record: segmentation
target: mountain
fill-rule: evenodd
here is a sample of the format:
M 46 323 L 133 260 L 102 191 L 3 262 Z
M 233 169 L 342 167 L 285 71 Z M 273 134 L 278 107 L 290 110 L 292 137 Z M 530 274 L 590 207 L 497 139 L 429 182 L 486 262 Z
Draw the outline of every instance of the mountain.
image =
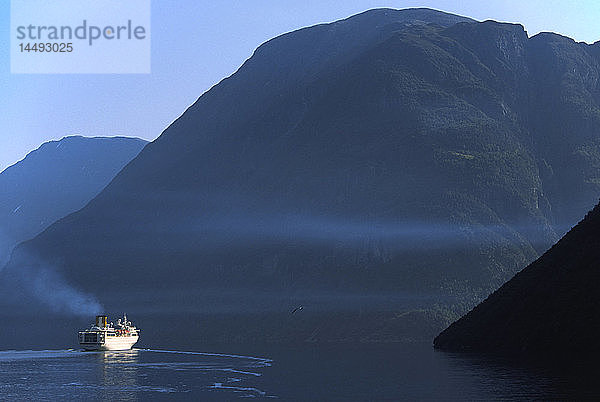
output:
M 590 356 L 597 357 L 600 351 L 597 340 L 600 335 L 600 323 L 597 318 L 597 312 L 600 307 L 600 270 L 597 265 L 600 258 L 600 205 L 597 205 L 585 218 L 546 253 L 519 273 L 470 312 L 441 333 L 433 342 L 437 348 L 448 350 L 465 350 L 495 352 L 511 352 L 516 354 L 557 352 L 576 353 L 579 360 L 584 360 Z
M 78 136 L 70 136 L 57 141 L 51 141 L 43 144 L 20 161 L 0 173 L 0 265 L 4 265 L 12 248 L 21 242 L 34 237 L 57 220 L 83 207 L 103 189 L 110 181 L 147 143 L 143 140 L 132 138 L 86 138 Z
M 352 294 L 411 291 L 451 294 L 460 290 L 488 294 L 541 254 L 595 204 L 600 187 L 600 88 L 600 44 L 588 45 L 552 33 L 529 37 L 521 25 L 473 20 L 427 9 L 394 10 L 376 9 L 330 24 L 324 24 L 285 34 L 262 44 L 238 71 L 205 93 L 130 163 L 86 207 L 53 224 L 34 239 L 19 246 L 5 272 L 49 264 L 72 285 L 103 300 L 118 300 L 117 294 L 156 295 L 145 305 L 159 304 L 157 294 L 191 294 L 189 303 L 202 304 L 205 290 L 246 290 L 245 306 L 262 293 L 317 294 L 335 291 Z

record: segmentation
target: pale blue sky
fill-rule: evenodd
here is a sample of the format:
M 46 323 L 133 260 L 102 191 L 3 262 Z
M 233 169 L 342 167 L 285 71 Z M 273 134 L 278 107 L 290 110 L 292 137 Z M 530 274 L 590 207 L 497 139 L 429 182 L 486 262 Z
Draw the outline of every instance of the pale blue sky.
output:
M 75 134 L 88 136 L 103 135 L 123 135 L 154 139 L 207 89 L 236 70 L 259 44 L 279 34 L 314 24 L 333 21 L 371 8 L 384 7 L 398 8 L 415 7 L 430 7 L 471 17 L 480 20 L 490 19 L 521 23 L 531 36 L 541 31 L 553 31 L 590 43 L 600 40 L 600 0 L 567 1 L 545 0 L 466 0 L 462 1 L 440 0 L 423 1 L 327 0 L 210 0 L 152 0 L 152 75 L 10 75 L 9 45 L 10 5 L 8 0 L 2 0 L 0 7 L 0 89 L 0 170 L 17 161 L 45 141 Z

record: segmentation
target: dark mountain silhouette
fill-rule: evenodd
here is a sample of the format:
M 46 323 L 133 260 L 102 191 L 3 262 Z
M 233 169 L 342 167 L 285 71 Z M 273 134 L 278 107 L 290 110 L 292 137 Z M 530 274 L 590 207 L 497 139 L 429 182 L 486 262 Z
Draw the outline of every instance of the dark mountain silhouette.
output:
M 147 142 L 139 139 L 118 137 L 112 138 L 86 138 L 78 136 L 73 136 L 45 143 L 30 153 L 21 161 L 9 167 L 0 173 L 0 265 L 4 265 L 12 248 L 21 242 L 32 238 L 57 220 L 81 208 L 101 191 L 110 181 L 129 161 L 135 157 Z
M 563 353 L 582 352 L 576 355 L 578 360 L 584 360 L 590 356 L 596 357 L 600 351 L 597 340 L 600 335 L 600 323 L 597 318 L 597 312 L 600 307 L 600 270 L 598 264 L 600 257 L 600 205 L 597 205 L 583 220 L 546 253 L 519 273 L 466 315 L 441 333 L 434 341 L 435 347 L 450 350 L 466 350 L 491 352 L 536 353 L 559 351 Z
M 425 290 L 451 292 L 459 288 L 487 292 L 503 283 L 557 240 L 595 201 L 600 188 L 599 87 L 600 45 L 586 45 L 555 34 L 542 34 L 529 38 L 522 26 L 491 21 L 479 22 L 427 9 L 399 10 L 377 9 L 340 21 L 291 32 L 266 42 L 232 75 L 203 95 L 155 141 L 149 145 L 84 209 L 67 216 L 15 251 L 8 271 L 29 265 L 50 264 L 74 285 L 105 300 L 120 289 L 144 292 L 163 290 L 248 289 L 249 299 L 259 290 L 288 292 L 332 290 L 370 291 Z

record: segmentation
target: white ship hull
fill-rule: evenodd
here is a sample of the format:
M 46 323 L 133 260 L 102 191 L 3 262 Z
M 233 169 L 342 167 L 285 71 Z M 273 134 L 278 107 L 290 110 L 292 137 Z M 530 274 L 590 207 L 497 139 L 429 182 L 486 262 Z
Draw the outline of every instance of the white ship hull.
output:
M 78 333 L 79 342 L 84 350 L 130 350 L 139 339 L 140 330 L 130 322 L 124 314 L 123 319 L 118 320 L 116 326 L 112 322 L 108 324 L 108 316 L 99 314 L 96 318 L 96 323 L 89 328 Z
M 107 338 L 105 342 L 101 343 L 81 343 L 82 347 L 86 350 L 106 351 L 110 350 L 114 351 L 123 350 L 130 350 L 133 346 L 138 341 L 139 337 L 137 336 L 121 336 L 119 337 L 111 337 Z

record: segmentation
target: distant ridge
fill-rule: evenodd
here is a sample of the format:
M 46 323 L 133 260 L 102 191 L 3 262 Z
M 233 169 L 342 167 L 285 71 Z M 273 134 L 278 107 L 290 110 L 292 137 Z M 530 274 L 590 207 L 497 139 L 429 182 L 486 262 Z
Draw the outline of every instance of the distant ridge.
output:
M 68 136 L 59 140 L 46 142 L 37 149 L 31 152 L 22 160 L 0 172 L 0 268 L 4 265 L 12 248 L 22 241 L 30 239 L 60 218 L 81 208 L 107 185 L 117 172 L 139 153 L 147 142 L 138 138 L 115 137 L 96 137 Z

